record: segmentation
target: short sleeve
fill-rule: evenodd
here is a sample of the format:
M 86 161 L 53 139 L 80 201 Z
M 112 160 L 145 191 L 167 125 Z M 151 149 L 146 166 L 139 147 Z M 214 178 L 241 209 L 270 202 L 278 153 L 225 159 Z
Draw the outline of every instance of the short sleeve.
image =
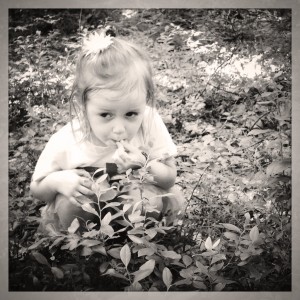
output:
M 64 149 L 65 142 L 59 132 L 53 134 L 47 143 L 38 160 L 32 177 L 32 181 L 39 181 L 51 173 L 62 169 L 62 165 L 67 159 Z
M 149 151 L 150 159 L 154 159 L 158 158 L 175 156 L 177 153 L 177 149 L 162 119 L 158 113 L 156 109 L 150 108 L 146 110 L 143 125 L 145 129 L 145 137 L 146 143 L 149 147 Z

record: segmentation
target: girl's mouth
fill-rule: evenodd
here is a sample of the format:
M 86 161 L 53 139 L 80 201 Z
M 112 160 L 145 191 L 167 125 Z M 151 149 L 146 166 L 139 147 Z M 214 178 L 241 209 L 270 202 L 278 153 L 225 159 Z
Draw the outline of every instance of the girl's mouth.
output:
M 117 144 L 118 143 L 125 141 L 124 139 L 111 139 L 106 142 L 107 146 L 111 146 L 118 147 Z

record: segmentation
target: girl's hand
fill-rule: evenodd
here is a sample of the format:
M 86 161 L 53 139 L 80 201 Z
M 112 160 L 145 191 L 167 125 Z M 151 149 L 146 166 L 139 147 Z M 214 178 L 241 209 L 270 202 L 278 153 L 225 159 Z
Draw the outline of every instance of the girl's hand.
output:
M 146 157 L 143 155 L 141 150 L 130 144 L 126 141 L 120 141 L 122 142 L 117 142 L 117 144 L 118 148 L 113 156 L 113 158 L 118 167 L 118 172 L 121 173 L 125 172 L 129 169 L 131 168 L 133 169 L 139 167 L 143 167 L 146 162 Z
M 53 179 L 53 183 L 55 187 L 57 193 L 59 193 L 67 197 L 73 204 L 77 206 L 81 206 L 79 202 L 75 198 L 83 195 L 87 196 L 95 194 L 91 189 L 92 184 L 92 180 L 90 174 L 84 170 L 77 169 L 65 170 L 52 173 L 51 175 Z

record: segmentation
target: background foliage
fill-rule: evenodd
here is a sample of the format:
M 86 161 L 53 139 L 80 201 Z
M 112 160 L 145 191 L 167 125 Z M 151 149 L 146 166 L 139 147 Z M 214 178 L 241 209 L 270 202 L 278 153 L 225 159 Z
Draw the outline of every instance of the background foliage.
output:
M 10 218 L 10 290 L 17 290 L 274 290 L 290 290 L 291 286 L 291 10 L 216 9 L 102 10 L 23 10 L 11 9 L 9 16 L 9 192 Z M 176 224 L 165 237 L 163 224 L 156 224 L 161 233 L 152 239 L 157 254 L 137 256 L 139 241 L 133 238 L 114 248 L 111 243 L 103 246 L 112 253 L 92 251 L 94 244 L 84 244 L 90 250 L 82 250 L 83 244 L 77 247 L 51 247 L 53 240 L 43 240 L 40 244 L 35 243 L 40 208 L 44 204 L 29 195 L 29 184 L 37 159 L 49 137 L 69 120 L 68 101 L 77 51 L 81 34 L 105 24 L 115 25 L 120 35 L 140 43 L 149 53 L 153 62 L 155 80 L 157 87 L 156 96 L 161 114 L 178 147 L 178 184 L 182 189 L 188 202 L 183 222 Z M 74 227 L 67 236 L 55 245 L 72 238 Z M 117 276 L 119 280 L 112 286 L 110 276 Z

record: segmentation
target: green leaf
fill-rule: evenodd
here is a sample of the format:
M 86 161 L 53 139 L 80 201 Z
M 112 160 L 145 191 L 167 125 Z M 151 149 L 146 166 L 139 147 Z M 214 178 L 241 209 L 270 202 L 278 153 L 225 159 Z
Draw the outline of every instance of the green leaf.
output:
M 120 251 L 120 256 L 121 260 L 125 266 L 127 270 L 127 267 L 130 261 L 131 257 L 131 252 L 129 247 L 128 244 L 125 244 Z
M 96 178 L 95 183 L 99 184 L 106 180 L 108 176 L 108 174 L 106 173 L 102 175 L 97 179 Z M 99 171 L 103 170 L 102 169 L 98 169 L 94 174 L 94 175 Z
M 96 245 L 98 246 L 93 246 L 92 248 L 93 252 L 97 252 L 102 254 L 106 256 L 107 256 L 106 250 L 104 246 L 102 245 Z
M 174 251 L 161 251 L 160 254 L 164 257 L 174 259 L 181 259 L 181 255 L 179 254 Z
M 193 286 L 199 290 L 207 290 L 207 286 L 202 282 L 198 280 L 194 280 L 196 281 L 193 281 Z
M 235 233 L 229 232 L 225 232 L 224 235 L 225 237 L 231 240 L 237 241 L 239 238 L 239 236 Z
M 75 233 L 80 226 L 79 222 L 77 218 L 75 218 L 72 222 L 70 226 L 68 228 L 68 232 L 72 234 Z
M 208 251 L 211 250 L 212 250 L 212 241 L 210 236 L 208 237 L 207 238 L 205 242 L 205 247 Z
M 125 203 L 123 207 L 123 212 L 126 213 L 126 212 L 132 205 L 132 203 Z
M 109 265 L 109 262 L 106 261 L 102 263 L 101 264 L 99 268 L 100 273 L 104 273 L 107 269 Z
M 221 260 L 226 260 L 226 258 L 225 254 L 222 254 L 220 253 L 216 255 L 212 258 L 211 265 L 212 265 L 217 262 Z
M 91 247 L 101 244 L 102 242 L 98 240 L 84 239 L 86 240 L 83 240 L 80 244 L 80 245 L 88 247 Z
M 226 285 L 227 284 L 221 283 L 217 283 L 213 288 L 214 291 L 222 291 Z
M 247 264 L 248 264 L 249 261 L 248 261 L 244 260 L 246 261 L 241 261 L 241 262 L 236 265 L 238 266 L 243 266 Z
M 109 225 L 110 221 L 111 223 L 112 217 L 112 216 L 110 212 L 108 212 L 101 221 L 101 226 Z
M 155 260 L 151 259 L 145 263 L 140 267 L 139 271 L 133 273 L 135 276 L 133 284 L 145 278 L 150 275 L 153 271 L 155 266 Z
M 157 230 L 153 228 L 149 228 L 151 229 L 147 229 L 145 232 L 150 238 L 151 239 L 152 239 L 156 236 L 157 232 Z
M 57 228 L 56 229 L 53 223 L 49 223 L 44 227 L 46 227 L 46 231 L 47 231 L 49 236 L 60 236 L 61 234 L 62 233 L 58 231 Z
M 182 260 L 186 267 L 187 267 L 192 264 L 193 260 L 190 256 L 186 255 L 183 255 Z
M 187 279 L 180 280 L 172 284 L 176 286 L 181 285 L 190 285 L 192 283 L 192 279 L 190 278 L 185 278 Z
M 51 267 L 51 271 L 54 275 L 56 278 L 61 279 L 64 277 L 64 274 L 62 270 L 56 267 Z
M 32 250 L 36 248 L 46 240 L 49 238 L 44 238 L 40 239 L 40 240 L 29 247 L 28 250 Z
M 229 230 L 234 231 L 240 233 L 241 233 L 241 231 L 237 226 L 227 223 L 220 223 L 223 227 Z
M 120 251 L 121 247 L 117 247 L 119 248 L 113 248 L 108 250 L 107 253 L 113 257 L 119 259 L 120 259 Z
M 82 256 L 90 256 L 93 252 L 91 248 L 89 247 L 83 247 L 83 248 L 80 254 Z
M 200 261 L 196 261 L 196 265 L 198 269 L 201 273 L 205 273 L 204 274 L 209 276 L 208 269 L 208 267 L 203 265 Z
M 149 255 L 150 256 L 154 254 L 156 252 L 152 249 L 148 248 L 143 248 L 142 250 L 141 248 L 138 252 L 138 257 Z
M 213 249 L 215 249 L 219 244 L 221 240 L 219 239 L 213 243 L 212 248 Z
M 252 242 L 253 243 L 258 240 L 259 236 L 259 231 L 257 226 L 254 226 L 250 231 L 249 235 Z
M 250 257 L 252 255 L 250 253 L 244 252 L 240 254 L 240 259 L 243 261 Z
M 143 291 L 143 289 L 142 285 L 138 282 L 135 283 L 125 288 L 126 293 L 127 292 L 138 291 Z
M 128 216 L 129 220 L 133 223 L 137 223 L 138 222 L 144 221 L 145 218 L 146 217 L 141 215 L 141 211 L 139 210 L 134 213 L 129 215 Z
M 119 202 L 110 202 L 112 203 L 107 203 L 109 204 L 105 205 L 106 206 L 102 208 L 105 209 L 106 209 L 110 207 L 116 207 L 121 205 L 123 203 Z
M 128 280 L 125 276 L 117 272 L 115 272 L 117 271 L 113 269 L 109 269 L 105 272 L 107 273 L 102 274 L 102 276 L 107 275 L 108 275 L 119 278 L 123 279 Z
M 100 168 L 98 169 L 93 173 L 92 178 L 99 172 L 101 172 L 105 170 L 104 168 Z M 100 176 L 100 178 L 101 178 L 101 177 Z
M 77 248 L 79 241 L 79 239 L 77 238 L 74 238 L 70 239 L 68 243 L 62 246 L 61 249 L 64 250 L 68 249 L 72 251 L 73 250 L 76 248 Z
M 99 217 L 99 215 L 97 211 L 88 203 L 86 203 L 82 205 L 81 206 L 83 210 L 93 214 Z
M 220 270 L 221 270 L 224 265 L 224 262 L 219 262 L 221 263 L 216 264 L 211 267 L 210 267 L 209 271 L 212 272 L 216 272 Z
M 52 246 L 49 246 L 49 249 L 51 249 L 55 246 L 59 244 L 61 242 L 67 237 L 63 236 L 58 238 L 50 245 Z
M 100 230 L 103 233 L 110 237 L 112 237 L 114 234 L 114 230 L 112 226 L 108 225 L 101 225 Z
M 44 257 L 46 256 L 44 256 L 38 252 L 33 252 L 32 254 L 37 261 L 41 264 L 46 265 L 50 267 L 50 266 L 46 258 Z
M 155 260 L 153 259 L 151 259 L 145 263 L 141 266 L 140 266 L 139 270 L 151 270 L 153 271 L 155 264 Z
M 172 283 L 173 278 L 172 275 L 171 270 L 170 272 L 169 268 L 165 267 L 163 270 L 162 277 L 163 275 L 163 281 L 167 288 L 168 291 Z
M 195 272 L 196 269 L 197 271 L 197 268 L 193 266 L 190 267 L 186 269 L 182 269 L 179 274 L 180 274 L 181 277 L 186 278 L 192 278 L 194 276 Z
M 92 238 L 97 236 L 98 234 L 99 236 L 99 231 L 94 229 L 93 230 L 85 232 L 84 232 L 82 236 L 85 238 Z
M 140 238 L 133 235 L 128 235 L 129 238 L 135 243 L 139 244 L 143 244 L 144 243 L 143 239 Z
M 118 192 L 117 192 L 115 187 L 112 187 L 100 195 L 100 201 L 105 201 L 112 200 L 117 196 Z
M 218 251 L 212 250 L 211 250 L 201 253 L 201 256 L 206 257 L 212 256 L 218 253 L 216 252 Z

